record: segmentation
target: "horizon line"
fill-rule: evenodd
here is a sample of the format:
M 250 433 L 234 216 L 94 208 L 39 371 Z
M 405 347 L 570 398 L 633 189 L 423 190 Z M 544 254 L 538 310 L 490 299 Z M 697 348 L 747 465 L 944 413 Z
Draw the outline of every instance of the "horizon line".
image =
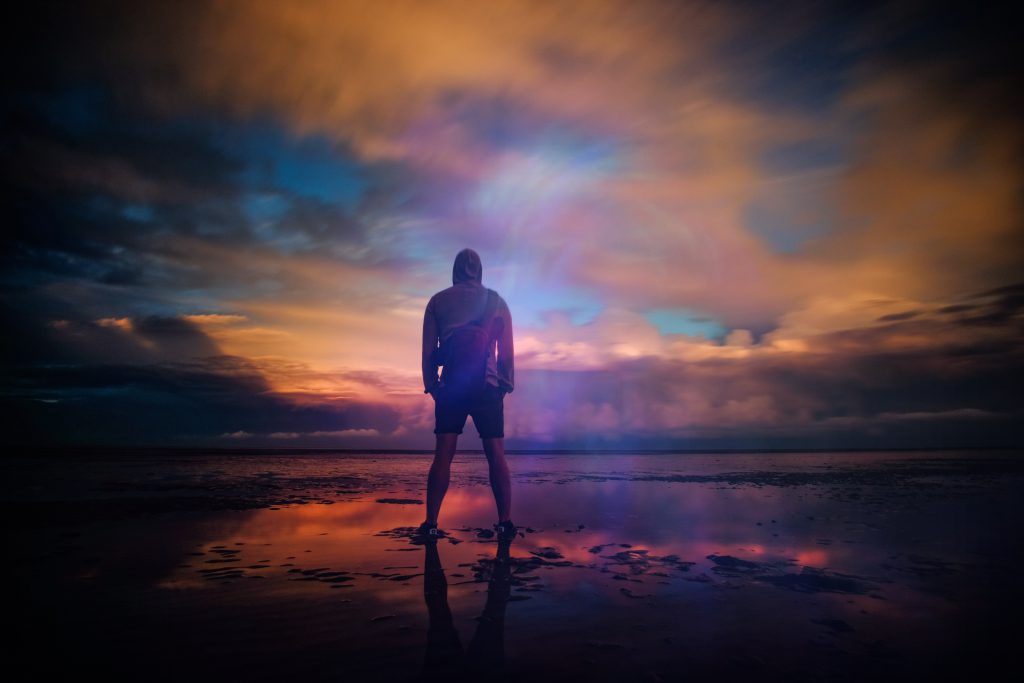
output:
M 665 449 L 635 448 L 601 449 L 588 448 L 580 449 L 553 448 L 505 449 L 507 455 L 661 455 L 728 454 L 844 453 L 901 452 L 942 452 L 972 450 L 994 451 L 1011 450 L 1020 450 L 1021 446 L 945 446 L 941 447 L 855 447 L 807 448 L 719 448 L 687 449 L 669 448 Z M 432 455 L 435 449 L 380 449 L 376 448 L 234 447 L 115 445 L 64 445 L 60 446 L 21 446 L 25 451 L 70 454 L 76 452 L 94 453 L 98 451 L 179 453 L 184 454 L 201 452 L 228 455 L 264 454 L 269 453 L 303 454 L 390 455 Z M 484 454 L 483 448 L 459 448 L 456 453 Z

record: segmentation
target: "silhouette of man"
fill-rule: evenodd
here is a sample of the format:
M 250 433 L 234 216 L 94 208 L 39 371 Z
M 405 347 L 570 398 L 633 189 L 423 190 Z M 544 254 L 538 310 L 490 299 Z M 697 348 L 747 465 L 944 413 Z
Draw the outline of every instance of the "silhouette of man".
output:
M 514 348 L 511 316 L 506 302 L 497 293 L 482 286 L 482 264 L 478 254 L 468 247 L 457 254 L 453 268 L 453 286 L 436 293 L 427 304 L 423 323 L 422 368 L 425 391 L 433 396 L 435 403 L 436 452 L 428 476 L 426 519 L 416 531 L 415 536 L 429 540 L 446 535 L 436 526 L 441 505 L 449 484 L 451 463 L 467 417 L 471 416 L 482 441 L 489 466 L 489 478 L 498 513 L 498 523 L 495 527 L 499 540 L 513 540 L 517 529 L 510 519 L 511 497 L 510 475 L 505 458 L 503 400 L 505 394 L 513 391 Z M 438 351 L 458 328 L 477 323 L 487 332 L 485 384 L 480 391 L 467 396 L 444 384 L 445 375 L 438 377 Z

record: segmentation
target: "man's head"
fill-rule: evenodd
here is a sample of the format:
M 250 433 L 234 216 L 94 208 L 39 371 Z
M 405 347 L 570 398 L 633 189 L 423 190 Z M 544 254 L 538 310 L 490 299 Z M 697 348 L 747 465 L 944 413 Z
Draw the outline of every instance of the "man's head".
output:
M 481 283 L 482 279 L 482 264 L 479 256 L 473 249 L 465 248 L 457 254 L 453 268 L 453 284 L 458 284 L 464 282 L 472 282 Z

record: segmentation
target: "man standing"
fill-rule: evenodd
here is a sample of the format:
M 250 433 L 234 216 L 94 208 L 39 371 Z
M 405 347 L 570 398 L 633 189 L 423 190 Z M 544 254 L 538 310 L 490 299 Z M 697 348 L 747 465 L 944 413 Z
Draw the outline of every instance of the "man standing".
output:
M 467 247 L 456 256 L 453 269 L 453 286 L 435 294 L 427 304 L 423 325 L 422 368 L 425 391 L 434 397 L 436 448 L 428 478 L 426 519 L 416 531 L 415 537 L 428 540 L 445 535 L 437 526 L 439 511 L 450 481 L 450 468 L 467 416 L 471 416 L 482 441 L 489 466 L 489 477 L 497 508 L 498 522 L 495 526 L 499 541 L 512 541 L 517 529 L 510 519 L 511 497 L 510 475 L 505 458 L 503 396 L 513 390 L 514 349 L 511 316 L 506 302 L 496 293 L 482 286 L 482 264 L 478 254 Z M 441 377 L 437 375 L 439 366 L 443 366 Z

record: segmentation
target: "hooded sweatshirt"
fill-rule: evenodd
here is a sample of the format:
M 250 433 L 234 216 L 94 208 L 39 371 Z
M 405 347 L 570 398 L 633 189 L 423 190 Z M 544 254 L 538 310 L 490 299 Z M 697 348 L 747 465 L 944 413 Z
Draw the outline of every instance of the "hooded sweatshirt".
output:
M 462 249 L 456 257 L 453 268 L 453 286 L 436 293 L 429 301 L 425 310 L 423 326 L 422 367 L 425 390 L 429 392 L 438 385 L 438 366 L 434 364 L 432 356 L 434 350 L 447 339 L 455 328 L 473 322 L 485 312 L 489 290 L 482 285 L 482 265 L 479 255 L 471 249 Z M 491 321 L 484 321 L 486 326 L 489 322 L 497 333 L 491 344 L 488 357 L 486 378 L 488 383 L 510 393 L 514 388 L 514 357 L 512 324 L 510 312 L 505 301 L 495 291 L 496 303 Z

